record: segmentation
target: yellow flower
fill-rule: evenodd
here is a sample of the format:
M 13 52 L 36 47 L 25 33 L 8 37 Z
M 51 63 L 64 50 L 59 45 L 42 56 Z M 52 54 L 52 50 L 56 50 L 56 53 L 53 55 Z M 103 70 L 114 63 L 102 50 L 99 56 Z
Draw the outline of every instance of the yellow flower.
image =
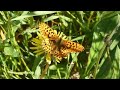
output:
M 38 56 L 42 54 L 45 54 L 45 58 L 47 63 L 50 64 L 51 64 L 51 62 L 53 55 L 49 52 L 51 51 L 51 47 L 48 39 L 46 37 L 46 39 L 42 37 L 42 36 L 38 31 L 37 35 L 39 35 L 35 38 L 33 38 L 31 43 L 35 46 L 33 47 L 31 47 L 29 48 L 36 51 L 32 52 L 37 54 L 35 55 Z M 58 62 L 60 61 L 58 59 L 54 57 L 54 59 Z

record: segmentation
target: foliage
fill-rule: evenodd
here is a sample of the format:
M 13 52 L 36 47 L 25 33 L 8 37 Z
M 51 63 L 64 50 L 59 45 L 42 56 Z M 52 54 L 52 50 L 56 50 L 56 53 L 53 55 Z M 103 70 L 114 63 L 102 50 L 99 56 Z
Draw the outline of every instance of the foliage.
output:
M 43 77 L 46 79 L 75 79 L 73 78 L 80 79 L 119 79 L 120 77 L 119 70 L 120 72 L 119 64 L 120 66 L 120 44 L 119 40 L 120 36 L 120 18 L 119 11 L 0 11 L 0 66 L 0 78 L 3 79 L 36 79 L 40 79 L 39 78 L 46 66 L 49 69 L 44 73 L 47 74 Z M 38 35 L 36 33 L 40 30 L 37 28 L 39 22 L 45 22 L 54 29 L 67 35 L 69 39 L 73 41 L 78 42 L 83 45 L 85 49 L 83 52 L 79 53 L 71 53 L 67 58 L 63 58 L 63 60 L 59 63 L 58 63 L 54 61 L 48 66 L 46 65 L 45 56 L 44 54 L 37 56 L 32 52 L 34 51 L 29 48 L 33 46 L 30 41 Z

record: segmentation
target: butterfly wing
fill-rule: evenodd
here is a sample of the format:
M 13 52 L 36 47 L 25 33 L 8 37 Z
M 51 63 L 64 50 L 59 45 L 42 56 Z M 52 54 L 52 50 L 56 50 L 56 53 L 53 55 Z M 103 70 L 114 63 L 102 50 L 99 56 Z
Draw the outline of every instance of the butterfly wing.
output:
M 61 46 L 62 45 L 68 49 L 69 49 L 73 52 L 80 52 L 84 50 L 84 48 L 81 44 L 74 42 L 73 42 L 69 40 L 62 40 L 61 42 Z
M 57 31 L 52 29 L 53 28 L 51 28 L 46 24 L 41 22 L 39 25 L 39 28 L 41 33 L 43 37 L 48 38 L 51 40 L 55 40 L 60 37 L 59 36 L 58 34 L 57 36 Z

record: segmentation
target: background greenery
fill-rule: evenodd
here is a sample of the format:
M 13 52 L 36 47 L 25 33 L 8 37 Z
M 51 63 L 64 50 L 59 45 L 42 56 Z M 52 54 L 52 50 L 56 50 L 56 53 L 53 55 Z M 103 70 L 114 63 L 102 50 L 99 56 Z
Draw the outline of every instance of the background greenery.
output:
M 39 79 L 42 72 L 46 64 L 44 59 L 44 55 L 36 56 L 30 48 L 32 46 L 31 43 L 31 39 L 35 37 L 36 37 L 36 33 L 38 30 L 38 21 L 47 22 L 52 28 L 57 30 L 58 31 L 62 32 L 69 37 L 69 39 L 73 41 L 78 42 L 83 45 L 85 48 L 84 52 L 78 53 L 73 53 L 68 56 L 68 57 L 63 59 L 60 63 L 52 62 L 48 69 L 45 76 L 43 77 L 46 79 L 92 79 L 90 78 L 97 79 L 119 79 L 120 77 L 120 41 L 120 15 L 119 17 L 120 12 L 118 11 L 0 11 L 0 78 L 5 79 Z

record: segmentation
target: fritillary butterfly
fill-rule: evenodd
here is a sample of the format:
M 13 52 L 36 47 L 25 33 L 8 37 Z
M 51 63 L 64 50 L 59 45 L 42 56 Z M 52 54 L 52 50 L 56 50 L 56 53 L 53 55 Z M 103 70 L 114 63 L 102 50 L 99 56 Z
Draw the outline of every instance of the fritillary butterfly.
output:
M 84 50 L 84 48 L 81 44 L 74 42 L 73 42 L 69 40 L 63 39 L 64 38 L 60 37 L 60 33 L 57 33 L 57 31 L 52 29 L 53 28 L 50 28 L 47 24 L 43 23 L 40 23 L 39 27 L 40 31 L 41 34 L 44 39 L 43 45 L 42 45 L 45 51 L 51 54 L 56 57 L 57 57 L 57 59 L 61 60 L 62 58 L 67 56 L 69 53 L 74 52 L 80 52 Z

